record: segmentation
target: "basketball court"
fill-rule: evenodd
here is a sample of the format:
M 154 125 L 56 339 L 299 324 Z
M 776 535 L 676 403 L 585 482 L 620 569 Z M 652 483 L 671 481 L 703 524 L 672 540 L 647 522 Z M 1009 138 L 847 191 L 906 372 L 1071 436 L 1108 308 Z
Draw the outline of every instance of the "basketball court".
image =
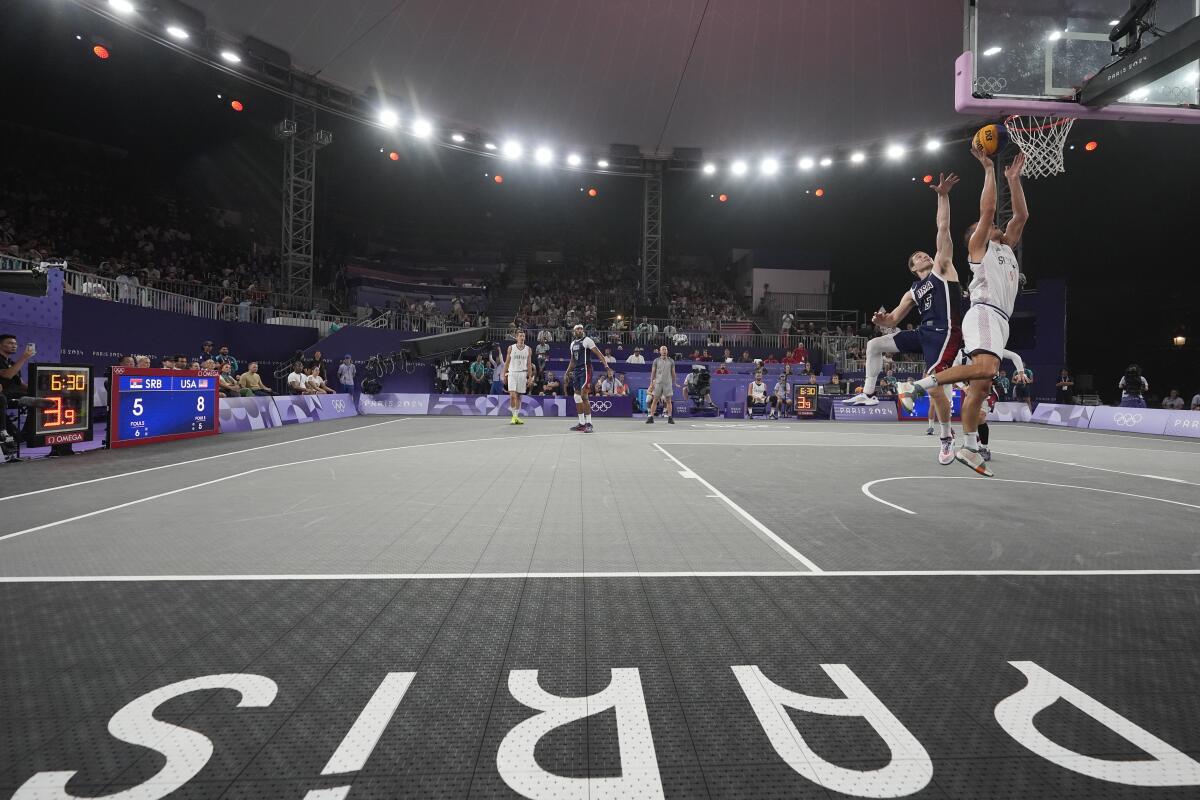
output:
M 518 430 L 491 419 L 352 420 L 29 465 L 8 485 L 0 543 L 4 602 L 3 703 L 7 723 L 0 786 L 28 797 L 57 796 L 31 775 L 75 771 L 66 786 L 75 797 L 181 782 L 180 796 L 292 796 L 352 786 L 352 796 L 507 795 L 516 787 L 566 795 L 665 796 L 844 796 L 1008 797 L 1189 797 L 1192 788 L 1148 788 L 1098 780 L 1051 762 L 1014 740 L 997 722 L 997 704 L 1027 685 L 1019 664 L 1034 664 L 1189 758 L 1198 755 L 1197 601 L 1200 444 L 1179 440 L 997 424 L 993 481 L 935 463 L 936 447 L 920 425 L 682 421 L 674 427 L 605 420 L 594 435 L 568 433 L 562 420 L 534 419 Z M 1036 728 L 1081 762 L 1111 761 L 1116 771 L 1149 758 L 1128 725 L 1106 726 L 1066 701 L 1039 713 Z M 762 674 L 775 687 L 815 698 L 847 697 L 853 685 L 848 669 L 892 719 L 790 711 L 791 728 L 763 725 L 738 676 Z M 516 726 L 538 714 L 520 685 L 536 669 L 536 686 L 560 698 L 591 697 L 594 715 L 558 700 L 559 723 L 542 737 Z M 798 764 L 781 756 L 773 736 L 811 748 Z M 158 728 L 152 718 L 203 735 L 212 750 Z M 136 700 L 142 710 L 114 729 L 114 714 Z

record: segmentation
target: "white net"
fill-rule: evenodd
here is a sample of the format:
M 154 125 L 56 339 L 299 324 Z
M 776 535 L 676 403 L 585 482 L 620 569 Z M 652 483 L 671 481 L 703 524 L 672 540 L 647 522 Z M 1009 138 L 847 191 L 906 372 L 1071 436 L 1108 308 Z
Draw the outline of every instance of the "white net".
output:
M 1075 118 L 1048 116 L 1043 117 L 1014 115 L 1005 119 L 1005 126 L 1011 139 L 1025 155 L 1025 162 L 1021 176 L 1033 178 L 1046 177 L 1064 172 L 1064 150 L 1065 144 Z

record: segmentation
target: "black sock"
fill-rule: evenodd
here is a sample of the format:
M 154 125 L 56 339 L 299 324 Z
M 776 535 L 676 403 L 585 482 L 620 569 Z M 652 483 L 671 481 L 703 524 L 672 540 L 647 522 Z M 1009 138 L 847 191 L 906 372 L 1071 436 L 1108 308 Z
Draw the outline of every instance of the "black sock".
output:
M 979 443 L 985 446 L 988 444 L 989 436 L 989 427 L 987 423 L 982 423 L 978 429 Z

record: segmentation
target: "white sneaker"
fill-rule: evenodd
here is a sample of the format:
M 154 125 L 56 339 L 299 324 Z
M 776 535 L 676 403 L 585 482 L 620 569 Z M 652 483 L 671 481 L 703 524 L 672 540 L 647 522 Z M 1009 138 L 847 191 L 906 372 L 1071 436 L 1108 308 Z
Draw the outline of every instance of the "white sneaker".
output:
M 897 399 L 901 405 L 908 413 L 912 413 L 915 406 L 915 399 L 912 394 L 916 385 L 912 382 L 905 381 L 897 385 Z
M 952 464 L 955 460 L 954 441 L 954 437 L 944 438 L 940 440 L 940 449 L 938 457 L 938 463 L 944 466 Z
M 864 393 L 860 393 L 847 400 L 843 401 L 843 404 L 861 406 L 871 406 L 878 405 L 878 398 L 873 395 L 868 395 Z

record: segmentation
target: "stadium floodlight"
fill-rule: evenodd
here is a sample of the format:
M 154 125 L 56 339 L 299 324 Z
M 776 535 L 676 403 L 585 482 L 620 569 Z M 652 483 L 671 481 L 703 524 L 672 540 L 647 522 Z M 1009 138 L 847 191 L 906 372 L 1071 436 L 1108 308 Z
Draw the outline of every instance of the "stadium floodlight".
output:
M 731 173 L 736 176 L 744 175 L 748 169 L 747 163 L 743 160 L 740 159 L 733 162 L 730 166 Z
M 523 146 L 519 141 L 513 140 L 507 140 L 502 147 L 502 152 L 507 158 L 514 159 L 519 159 L 523 153 Z
M 760 163 L 760 170 L 763 175 L 773 175 L 778 172 L 779 166 L 777 159 L 768 157 L 763 159 Z
M 924 147 L 925 151 L 931 152 L 935 151 L 939 149 L 941 145 L 941 140 L 931 138 L 925 142 Z
M 190 37 L 189 32 L 183 27 L 176 25 L 168 25 L 165 30 L 168 35 L 177 40 L 182 41 L 187 41 Z
M 715 174 L 717 170 L 716 164 L 709 162 L 704 164 L 702 168 L 702 172 L 707 175 Z
M 798 160 L 798 166 L 800 169 L 807 170 L 812 169 L 814 165 L 814 159 L 810 157 L 804 157 Z
M 866 158 L 865 152 L 860 151 L 855 151 L 850 157 L 850 161 L 855 164 L 860 164 L 864 162 Z
M 546 165 L 551 163 L 553 159 L 553 152 L 549 147 L 541 146 L 535 150 L 535 159 L 538 164 Z
M 109 0 L 109 5 L 117 12 L 125 14 L 132 13 L 136 10 L 134 4 L 128 0 Z
M 465 141 L 465 137 L 460 133 L 453 133 L 451 137 L 452 140 L 457 143 L 462 143 Z
M 906 152 L 904 147 L 898 144 L 891 144 L 887 146 L 885 153 L 888 160 L 898 160 L 902 159 Z
M 1052 42 L 1058 42 L 1062 37 L 1062 32 L 1057 30 L 1056 30 L 1049 33 L 1048 40 Z
M 237 53 L 229 49 L 220 50 L 220 57 L 228 63 L 233 64 L 241 63 L 242 58 Z
M 485 150 L 494 151 L 498 148 L 494 143 L 489 141 L 490 142 L 485 142 L 484 146 Z
M 984 50 L 983 53 L 984 56 L 993 56 L 998 54 L 1002 52 L 1003 48 L 999 46 L 993 46 Z
M 385 108 L 380 110 L 378 117 L 379 122 L 386 127 L 395 127 L 399 121 L 399 114 L 395 111 L 389 108 Z
M 597 166 L 600 168 L 605 169 L 609 167 L 609 161 L 605 159 L 601 159 L 597 161 Z
M 582 158 L 576 153 L 571 153 L 567 155 L 566 161 L 570 166 L 575 167 L 579 166 L 582 162 Z
M 820 166 L 825 167 L 832 165 L 833 161 L 832 158 L 827 156 L 828 157 L 823 157 L 820 161 Z
M 413 134 L 419 138 L 428 138 L 433 133 L 433 126 L 427 119 L 417 119 L 413 124 L 412 128 Z

